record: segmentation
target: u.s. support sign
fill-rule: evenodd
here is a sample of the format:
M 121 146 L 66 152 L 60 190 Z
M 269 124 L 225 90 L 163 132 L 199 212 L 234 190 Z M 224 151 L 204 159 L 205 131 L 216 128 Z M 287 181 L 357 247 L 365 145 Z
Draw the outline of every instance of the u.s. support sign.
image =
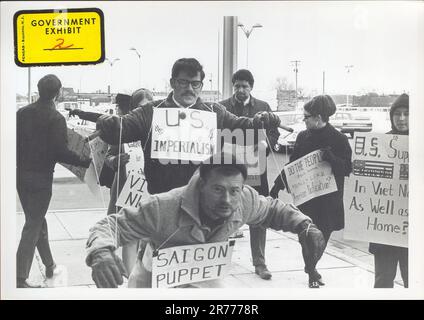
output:
M 14 31 L 15 61 L 18 66 L 37 66 L 60 65 L 94 64 L 103 62 L 105 58 L 104 27 L 104 16 L 102 11 L 97 8 L 82 8 L 80 9 L 40 10 L 25 10 L 16 12 L 14 16 Z

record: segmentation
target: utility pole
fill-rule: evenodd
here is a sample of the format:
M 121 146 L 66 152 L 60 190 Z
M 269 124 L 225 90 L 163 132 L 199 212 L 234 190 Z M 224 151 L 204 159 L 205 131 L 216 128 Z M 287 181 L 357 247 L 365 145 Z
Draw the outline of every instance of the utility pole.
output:
M 348 76 L 349 76 L 350 70 L 355 66 L 351 65 L 346 65 L 345 68 L 347 71 Z M 347 91 L 346 98 L 346 107 L 348 107 L 349 95 Z M 349 92 L 349 89 L 348 90 Z
M 298 100 L 298 63 L 299 65 L 301 61 L 299 60 L 295 60 L 290 62 L 293 64 L 294 64 L 295 68 L 294 67 L 295 77 L 295 93 L 296 101 L 295 108 L 297 108 Z
M 323 96 L 325 93 L 325 71 L 323 71 L 323 76 L 322 91 Z

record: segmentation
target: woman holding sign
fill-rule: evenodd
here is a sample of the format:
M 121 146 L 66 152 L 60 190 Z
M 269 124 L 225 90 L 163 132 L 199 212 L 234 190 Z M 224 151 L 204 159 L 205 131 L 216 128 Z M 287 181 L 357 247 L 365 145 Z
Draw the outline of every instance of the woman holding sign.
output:
M 299 209 L 311 218 L 322 232 L 327 243 L 333 231 L 344 229 L 344 210 L 343 201 L 344 177 L 349 175 L 352 170 L 351 163 L 352 151 L 348 141 L 347 137 L 335 129 L 329 122 L 329 117 L 335 113 L 336 109 L 335 103 L 329 95 L 321 95 L 315 97 L 304 105 L 304 120 L 307 130 L 300 132 L 297 137 L 293 152 L 290 157 L 290 163 L 316 150 L 322 150 L 322 160 L 327 161 L 330 165 L 336 181 L 337 191 L 313 198 L 299 205 Z M 304 252 L 302 252 L 305 260 L 305 271 L 309 276 L 309 288 L 319 288 L 320 285 L 324 285 L 321 275 L 317 271 L 314 265 L 310 264 L 307 260 Z M 278 198 L 278 191 L 285 189 L 285 182 L 283 181 L 284 171 L 275 180 L 274 185 L 270 193 L 271 197 Z
M 401 275 L 405 288 L 408 288 L 408 248 L 375 243 L 370 243 L 368 251 L 374 255 L 375 269 L 375 279 L 374 288 L 393 288 L 394 284 L 394 280 L 397 272 L 397 265 L 399 264 Z M 406 94 L 401 94 L 392 105 L 390 111 L 390 117 L 392 130 L 388 132 L 388 134 L 409 135 L 409 96 Z

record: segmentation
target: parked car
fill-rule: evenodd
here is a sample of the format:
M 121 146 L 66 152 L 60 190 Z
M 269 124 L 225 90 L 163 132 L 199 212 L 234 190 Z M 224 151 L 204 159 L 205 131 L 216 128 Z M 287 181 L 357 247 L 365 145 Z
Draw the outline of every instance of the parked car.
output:
M 365 116 L 355 116 L 355 114 L 348 112 L 337 112 L 332 116 L 331 116 L 329 121 L 336 129 L 345 134 L 349 134 L 352 138 L 355 132 L 368 132 L 372 131 L 372 122 L 369 117 Z
M 281 118 L 281 123 L 292 128 L 294 132 L 289 132 L 280 128 L 278 128 L 280 135 L 277 143 L 273 146 L 273 150 L 277 152 L 288 152 L 292 150 L 294 146 L 298 133 L 306 129 L 303 119 L 304 117 L 303 112 L 295 111 L 282 111 L 280 112 L 273 112 Z

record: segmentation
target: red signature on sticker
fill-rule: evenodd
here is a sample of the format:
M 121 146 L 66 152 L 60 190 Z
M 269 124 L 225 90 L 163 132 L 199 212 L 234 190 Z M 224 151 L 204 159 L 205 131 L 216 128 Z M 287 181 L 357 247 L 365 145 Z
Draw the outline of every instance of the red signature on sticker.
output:
M 59 38 L 55 40 L 59 42 L 60 43 L 58 43 L 53 47 L 50 49 L 53 50 L 66 49 L 71 47 L 75 44 L 66 45 L 68 46 L 63 46 L 65 40 L 63 38 Z

